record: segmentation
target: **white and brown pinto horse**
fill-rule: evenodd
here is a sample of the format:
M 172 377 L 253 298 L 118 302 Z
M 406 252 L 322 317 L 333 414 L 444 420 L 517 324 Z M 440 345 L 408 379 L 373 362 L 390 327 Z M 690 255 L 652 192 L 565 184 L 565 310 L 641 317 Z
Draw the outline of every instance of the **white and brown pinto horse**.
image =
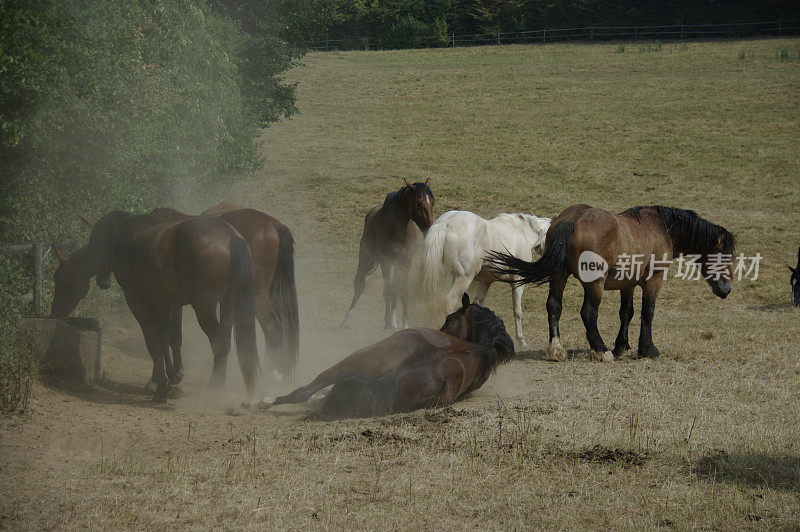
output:
M 529 261 L 533 259 L 534 253 L 541 254 L 551 219 L 523 213 L 500 214 L 489 221 L 469 211 L 455 210 L 444 213 L 433 224 L 428 231 L 414 267 L 415 281 L 412 285 L 419 291 L 414 300 L 420 307 L 426 325 L 438 323 L 446 316 L 458 308 L 461 295 L 474 283 L 476 287 L 474 293 L 475 301 L 483 305 L 489 286 L 496 281 L 517 281 L 519 277 L 491 272 L 486 257 L 488 251 L 505 252 Z M 515 320 L 515 332 L 517 344 L 526 346 L 522 328 L 522 297 L 524 285 L 518 284 L 512 288 L 512 301 Z

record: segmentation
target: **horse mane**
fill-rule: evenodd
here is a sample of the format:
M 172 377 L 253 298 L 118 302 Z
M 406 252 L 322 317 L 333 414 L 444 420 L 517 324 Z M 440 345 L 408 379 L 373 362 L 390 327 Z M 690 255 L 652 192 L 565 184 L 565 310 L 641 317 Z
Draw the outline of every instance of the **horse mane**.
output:
M 470 305 L 473 310 L 470 316 L 470 333 L 465 340 L 481 345 L 484 349 L 484 354 L 486 362 L 485 376 L 495 371 L 497 366 L 510 360 L 515 354 L 513 341 L 507 332 L 503 321 L 492 310 L 474 303 Z
M 405 185 L 398 190 L 387 194 L 382 207 L 388 207 L 400 205 L 402 202 L 403 194 L 408 187 Z M 418 198 L 424 195 L 429 195 L 431 199 L 435 200 L 434 194 L 428 185 L 423 182 L 414 183 L 415 196 Z
M 642 210 L 655 210 L 658 215 L 667 234 L 671 239 L 677 251 L 693 253 L 693 252 L 706 253 L 716 252 L 718 243 L 722 243 L 722 251 L 731 255 L 735 253 L 736 240 L 733 234 L 723 227 L 702 218 L 695 211 L 658 205 L 651 206 L 638 206 L 623 211 L 620 215 L 635 217 L 638 221 Z

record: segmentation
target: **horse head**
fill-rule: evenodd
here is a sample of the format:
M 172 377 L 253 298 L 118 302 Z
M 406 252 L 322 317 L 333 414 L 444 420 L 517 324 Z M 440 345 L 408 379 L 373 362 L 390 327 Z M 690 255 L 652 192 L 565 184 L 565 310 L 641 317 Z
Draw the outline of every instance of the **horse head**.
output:
M 797 267 L 793 268 L 787 265 L 787 266 L 791 272 L 790 281 L 792 289 L 792 305 L 796 307 L 800 307 L 800 249 L 798 249 L 798 262 Z
M 71 255 L 66 255 L 53 246 L 53 252 L 59 260 L 59 265 L 55 273 L 55 285 L 54 296 L 51 308 L 51 318 L 65 318 L 69 316 L 88 292 L 92 274 L 85 261 L 87 250 L 85 246 Z
M 440 330 L 462 340 L 479 344 L 487 348 L 488 365 L 491 370 L 497 365 L 508 361 L 514 356 L 515 352 L 513 341 L 506 331 L 503 321 L 489 309 L 475 303 L 471 303 L 468 294 L 464 293 L 462 297 L 462 307 L 447 317 L 444 324 Z
M 700 266 L 702 276 L 710 286 L 715 296 L 725 299 L 732 290 L 732 261 L 735 250 L 735 241 L 733 235 L 722 227 L 716 237 L 716 241 L 712 250 L 706 252 L 701 255 Z
M 433 207 L 435 200 L 434 196 L 429 186 L 430 178 L 423 183 L 419 182 L 412 184 L 404 179 L 405 186 L 403 190 L 403 197 L 405 200 L 409 217 L 425 234 L 433 222 Z

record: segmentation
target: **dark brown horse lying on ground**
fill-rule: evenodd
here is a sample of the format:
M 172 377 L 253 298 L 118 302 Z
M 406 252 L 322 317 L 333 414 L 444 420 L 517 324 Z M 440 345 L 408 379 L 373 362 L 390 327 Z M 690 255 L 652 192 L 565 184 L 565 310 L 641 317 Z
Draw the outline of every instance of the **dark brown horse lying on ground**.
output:
M 267 370 L 271 370 L 277 380 L 293 380 L 299 357 L 299 324 L 297 298 L 294 274 L 294 241 L 290 230 L 278 220 L 262 212 L 223 201 L 217 205 L 203 212 L 200 216 L 213 216 L 225 221 L 235 228 L 247 242 L 251 250 L 255 301 L 255 313 L 263 332 L 267 349 L 265 364 Z M 170 340 L 175 368 L 178 375 L 182 375 L 181 346 L 182 309 L 178 307 L 173 318 L 170 334 Z M 161 208 L 154 210 L 152 214 L 166 221 L 182 221 L 193 217 L 173 209 Z M 220 314 L 220 320 L 227 328 L 229 337 L 233 320 L 228 307 L 223 307 Z
M 559 323 L 562 307 L 562 295 L 570 274 L 578 277 L 584 287 L 584 301 L 580 314 L 585 325 L 587 338 L 596 360 L 611 361 L 629 349 L 628 327 L 633 315 L 633 293 L 636 286 L 642 287 L 643 293 L 638 355 L 642 357 L 657 357 L 660 351 L 652 344 L 651 329 L 656 299 L 666 272 L 663 262 L 679 254 L 697 255 L 701 273 L 718 297 L 725 298 L 731 290 L 731 262 L 734 253 L 735 239 L 729 231 L 698 216 L 694 211 L 658 206 L 631 208 L 617 215 L 586 205 L 575 205 L 566 209 L 552 221 L 546 240 L 546 249 L 542 258 L 534 262 L 527 262 L 507 254 L 493 253 L 490 258 L 500 273 L 521 276 L 521 283 L 549 284 L 547 307 L 550 339 L 547 352 L 552 360 L 564 360 L 567 355 L 559 340 Z M 620 318 L 621 324 L 613 352 L 608 351 L 597 329 L 598 308 L 605 290 L 619 290 L 621 294 Z M 640 270 L 621 271 L 630 257 L 641 257 Z
M 348 327 L 358 300 L 365 289 L 366 277 L 380 264 L 384 285 L 385 313 L 385 330 L 397 329 L 396 307 L 398 294 L 403 302 L 403 327 L 408 323 L 407 287 L 410 265 L 414 252 L 422 240 L 422 232 L 426 232 L 433 222 L 434 195 L 429 187 L 430 178 L 423 183 L 419 182 L 412 185 L 406 180 L 403 188 L 387 195 L 382 206 L 373 207 L 366 215 L 364 230 L 360 241 L 358 266 L 354 281 L 354 294 L 342 326 Z M 393 280 L 391 268 L 395 269 Z
M 123 290 L 129 307 L 140 325 L 153 363 L 151 384 L 155 386 L 154 401 L 166 402 L 169 380 L 176 381 L 176 371 L 168 354 L 171 324 L 176 310 L 186 304 L 192 305 L 202 329 L 209 338 L 214 354 L 213 386 L 224 385 L 227 354 L 230 348 L 230 327 L 217 321 L 216 307 L 226 308 L 236 330 L 236 345 L 240 365 L 248 393 L 253 392 L 260 373 L 255 337 L 252 264 L 248 245 L 239 233 L 225 221 L 211 217 L 197 217 L 182 221 L 166 221 L 152 214 L 138 215 L 116 211 L 103 216 L 94 226 L 88 244 L 68 257 L 58 253 L 61 263 L 55 275 L 56 286 L 51 315 L 58 318 L 67 317 L 87 293 L 91 277 L 95 275 L 100 288 L 108 288 L 112 272 Z
M 491 310 L 470 302 L 468 295 L 464 294 L 461 308 L 447 317 L 444 325 L 439 331 L 419 328 L 399 331 L 383 341 L 357 351 L 322 373 L 308 385 L 297 389 L 287 395 L 273 399 L 266 398 L 259 402 L 245 403 L 245 407 L 257 406 L 263 409 L 282 404 L 302 403 L 324 388 L 332 385 L 333 389 L 323 398 L 322 414 L 331 417 L 352 417 L 375 416 L 427 407 L 446 406 L 481 386 L 498 365 L 506 362 L 514 356 L 513 342 L 506 331 L 503 322 Z

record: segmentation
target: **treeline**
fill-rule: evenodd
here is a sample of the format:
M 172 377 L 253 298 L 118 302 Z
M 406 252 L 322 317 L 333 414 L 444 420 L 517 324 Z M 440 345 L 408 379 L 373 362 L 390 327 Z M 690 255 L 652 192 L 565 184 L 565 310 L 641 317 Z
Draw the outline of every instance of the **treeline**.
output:
M 367 2 L 360 0 L 325 0 L 330 2 L 328 30 L 324 38 L 345 40 L 343 47 L 358 48 L 368 41 L 386 48 L 417 47 L 436 39 L 445 45 L 450 35 L 505 32 L 574 27 L 700 24 L 715 24 L 733 22 L 758 22 L 800 19 L 800 2 L 783 0 L 765 0 L 757 3 L 747 0 L 642 0 L 633 2 L 629 0 L 374 0 Z
M 293 85 L 282 80 L 282 73 L 299 60 L 305 43 L 316 38 L 320 25 L 314 0 L 0 0 L 0 244 L 36 242 L 85 241 L 87 234 L 77 215 L 96 217 L 115 208 L 142 212 L 159 205 L 178 205 L 202 191 L 211 190 L 260 165 L 257 138 L 262 127 L 296 112 Z M 0 258 L 0 378 L 4 375 L 3 357 L 13 350 L 12 334 L 19 314 L 28 311 L 19 302 L 19 295 L 30 291 L 30 260 Z M 53 261 L 45 278 L 52 280 Z M 0 403 L 14 403 L 4 394 Z

